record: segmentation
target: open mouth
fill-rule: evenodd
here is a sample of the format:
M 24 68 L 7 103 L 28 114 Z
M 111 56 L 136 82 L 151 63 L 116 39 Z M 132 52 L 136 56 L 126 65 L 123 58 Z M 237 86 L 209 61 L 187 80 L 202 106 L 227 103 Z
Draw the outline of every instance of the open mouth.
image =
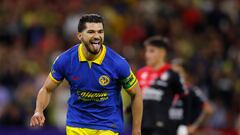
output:
M 100 41 L 91 41 L 90 43 L 95 46 L 100 45 Z
M 92 40 L 94 41 L 90 41 L 90 43 L 92 46 L 92 48 L 96 51 L 98 51 L 100 49 L 101 45 L 101 40 Z

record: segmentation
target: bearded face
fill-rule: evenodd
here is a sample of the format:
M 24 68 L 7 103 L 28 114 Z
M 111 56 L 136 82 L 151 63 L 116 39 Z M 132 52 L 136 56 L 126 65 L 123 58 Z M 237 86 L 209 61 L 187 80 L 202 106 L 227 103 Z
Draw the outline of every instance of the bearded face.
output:
M 101 23 L 87 23 L 85 24 L 86 28 L 81 32 L 79 37 L 80 39 L 87 49 L 89 53 L 94 54 L 98 54 L 100 51 L 102 47 L 104 39 L 104 35 L 103 24 Z

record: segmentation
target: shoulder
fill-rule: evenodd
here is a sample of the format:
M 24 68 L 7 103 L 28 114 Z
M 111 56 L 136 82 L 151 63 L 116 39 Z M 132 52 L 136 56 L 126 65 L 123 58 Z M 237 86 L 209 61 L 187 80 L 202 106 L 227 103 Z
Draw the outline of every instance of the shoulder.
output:
M 78 47 L 78 45 L 76 45 L 63 52 L 59 55 L 58 55 L 53 63 L 54 66 L 59 66 L 63 68 L 64 67 L 70 63 L 72 58 L 75 57 L 77 57 Z
M 152 69 L 150 67 L 146 66 L 145 66 L 141 68 L 136 72 L 136 76 L 138 80 L 147 79 L 147 75 L 148 76 L 150 72 L 148 72 Z
M 181 78 L 177 72 L 176 72 L 171 68 L 170 67 L 167 71 L 168 74 L 171 79 L 176 80 L 180 80 Z
M 173 67 L 171 67 L 166 71 L 173 76 L 179 76 L 179 74 L 175 71 L 171 68 Z
M 107 46 L 106 60 L 107 64 L 112 68 L 110 69 L 113 69 L 116 74 L 120 79 L 128 77 L 131 73 L 131 71 L 130 66 L 125 58 L 121 56 L 117 53 L 108 47 Z
M 184 79 L 176 72 L 170 67 L 170 68 L 160 75 L 160 77 L 162 80 L 166 80 L 170 82 L 168 83 L 171 83 L 171 86 L 174 87 L 180 87 L 180 84 L 183 88 L 184 84 Z
M 116 66 L 116 68 L 121 68 L 123 66 L 128 65 L 128 63 L 126 59 L 116 52 L 110 48 L 106 46 L 107 51 L 106 54 L 107 59 L 113 62 L 113 65 L 111 66 Z
M 77 54 L 78 53 L 78 49 L 79 45 L 78 43 L 77 45 L 75 45 L 62 53 L 60 54 L 63 56 L 68 57 L 66 56 L 71 56 L 73 54 Z
M 78 46 L 80 45 L 74 45 L 74 46 L 63 52 L 57 57 L 57 59 L 64 60 L 65 61 L 71 58 L 71 56 L 78 53 Z

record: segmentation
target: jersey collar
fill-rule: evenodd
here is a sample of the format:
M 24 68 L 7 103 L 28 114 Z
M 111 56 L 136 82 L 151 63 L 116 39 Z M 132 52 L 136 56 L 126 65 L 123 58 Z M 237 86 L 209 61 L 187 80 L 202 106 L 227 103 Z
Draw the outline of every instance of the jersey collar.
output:
M 84 61 L 96 63 L 96 64 L 101 65 L 103 60 L 104 60 L 106 52 L 106 46 L 104 45 L 102 45 L 102 50 L 100 55 L 99 56 L 99 57 L 92 61 L 87 60 L 83 54 L 82 50 L 83 46 L 83 44 L 80 44 L 78 48 L 78 54 L 79 60 L 80 62 L 84 62 Z

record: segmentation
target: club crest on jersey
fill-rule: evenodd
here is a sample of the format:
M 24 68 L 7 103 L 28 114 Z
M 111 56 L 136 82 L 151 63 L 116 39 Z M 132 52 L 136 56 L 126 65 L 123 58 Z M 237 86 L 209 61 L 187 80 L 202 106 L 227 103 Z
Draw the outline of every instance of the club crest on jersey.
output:
M 109 84 L 110 80 L 110 78 L 108 76 L 104 75 L 103 75 L 99 77 L 99 83 L 103 86 L 105 86 Z

